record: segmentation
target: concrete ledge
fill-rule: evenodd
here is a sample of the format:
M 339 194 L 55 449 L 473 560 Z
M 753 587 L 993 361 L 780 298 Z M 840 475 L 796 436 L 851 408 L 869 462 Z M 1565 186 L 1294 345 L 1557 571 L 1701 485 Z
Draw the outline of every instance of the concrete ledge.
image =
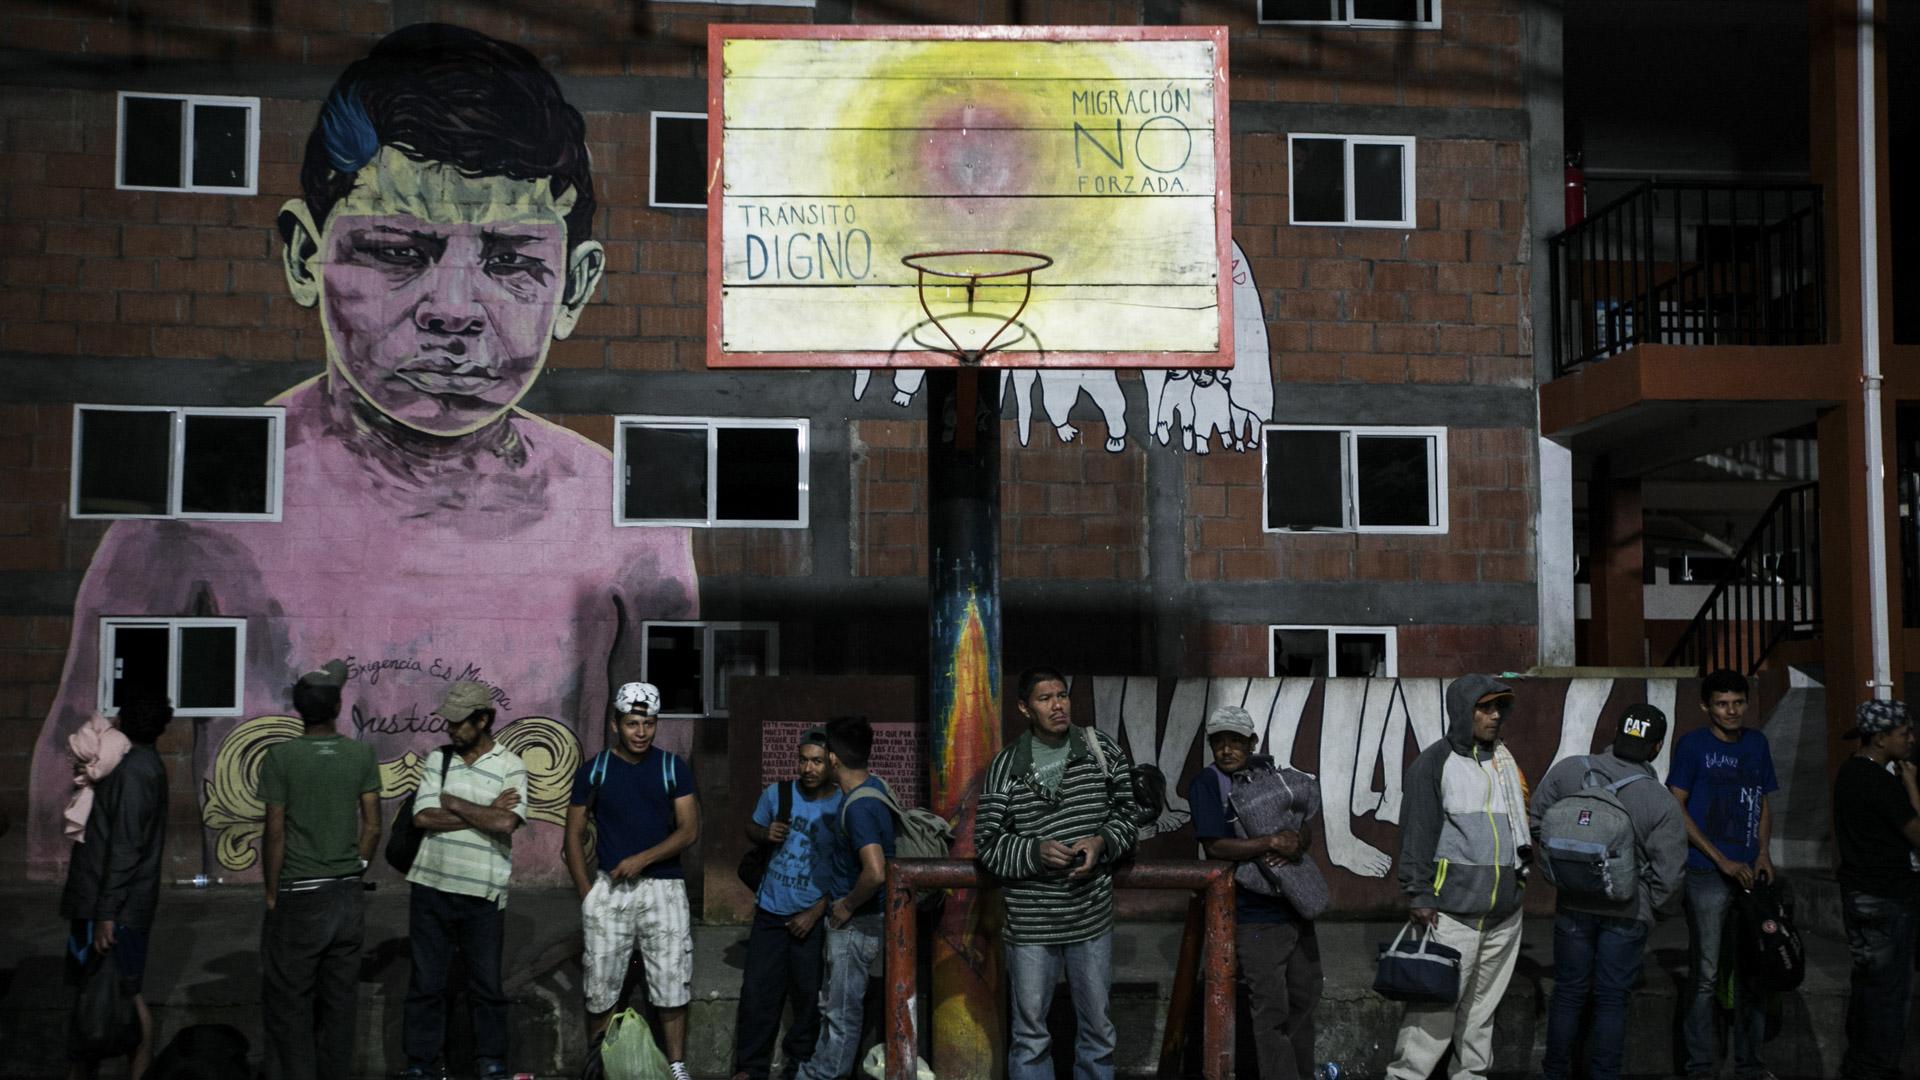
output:
M 163 897 L 159 932 L 154 939 L 146 990 L 165 1040 L 186 1024 L 233 1023 L 260 1048 L 258 900 L 255 889 L 173 890 Z M 517 890 L 508 909 L 507 982 L 513 1005 L 513 1068 L 546 1076 L 571 1075 L 585 1050 L 581 1022 L 577 903 L 569 890 Z M 18 915 L 0 927 L 0 1026 L 0 1077 L 54 1077 L 64 1072 L 61 1037 L 70 998 L 60 979 L 63 927 L 55 916 L 58 892 L 50 887 L 0 890 L 0 903 Z M 1319 1058 L 1338 1061 L 1351 1077 L 1378 1077 L 1390 1058 L 1401 1010 L 1370 992 L 1374 956 L 1396 928 L 1384 923 L 1322 921 L 1319 935 L 1328 984 L 1319 1011 Z M 1810 936 L 1807 984 L 1779 1002 L 1777 1033 L 1766 1049 L 1766 1062 L 1781 1077 L 1835 1077 L 1843 1042 L 1848 957 L 1840 941 Z M 1115 947 L 1114 1006 L 1123 1073 L 1149 1076 L 1157 1059 L 1180 930 L 1176 923 L 1122 924 Z M 361 1077 L 391 1076 L 401 1064 L 399 1039 L 408 968 L 404 892 L 382 889 L 371 899 L 360 995 L 361 1039 L 354 1072 Z M 744 927 L 698 927 L 695 944 L 695 999 L 690 1018 L 690 1065 L 703 1077 L 727 1076 L 744 955 Z M 1671 1076 L 1675 1071 L 1676 1004 L 1686 981 L 1685 924 L 1672 919 L 1656 931 L 1643 989 L 1634 997 L 1627 1065 L 1634 1076 Z M 1497 1016 L 1496 1068 L 1504 1074 L 1533 1075 L 1543 1049 L 1546 999 L 1551 990 L 1551 920 L 1528 922 L 1520 967 Z M 465 1017 L 454 1017 L 451 1045 L 465 1046 Z M 1910 1047 L 1908 1075 L 1920 1075 L 1920 1044 Z M 1056 1004 L 1056 1020 L 1070 1025 L 1064 991 Z

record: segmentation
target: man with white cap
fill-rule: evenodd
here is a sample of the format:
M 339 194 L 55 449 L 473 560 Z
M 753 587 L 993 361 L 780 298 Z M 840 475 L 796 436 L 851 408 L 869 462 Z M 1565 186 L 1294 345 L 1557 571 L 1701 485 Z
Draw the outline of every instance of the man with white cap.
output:
M 1255 726 L 1246 709 L 1236 705 L 1221 705 L 1207 718 L 1206 736 L 1214 761 L 1197 776 L 1187 793 L 1195 834 L 1209 858 L 1236 862 L 1236 956 L 1239 980 L 1248 1005 L 1259 1075 L 1264 1080 L 1307 1080 L 1314 1075 L 1315 1032 L 1313 1014 L 1324 986 L 1314 919 L 1326 902 L 1324 880 L 1306 854 L 1310 846 L 1309 822 L 1320 813 L 1321 799 L 1316 778 L 1255 752 Z
M 685 1062 L 687 1006 L 691 997 L 692 963 L 691 921 L 680 855 L 699 838 L 699 816 L 694 775 L 690 763 L 656 745 L 660 692 L 650 683 L 634 682 L 621 686 L 614 697 L 608 748 L 585 763 L 576 774 L 567 817 L 564 851 L 568 871 L 582 900 L 586 1013 L 594 1054 L 620 999 L 632 953 L 642 953 L 648 998 L 659 1014 L 663 1046 L 674 1080 L 688 1080 Z M 588 869 L 585 834 L 589 817 L 596 827 L 595 870 Z

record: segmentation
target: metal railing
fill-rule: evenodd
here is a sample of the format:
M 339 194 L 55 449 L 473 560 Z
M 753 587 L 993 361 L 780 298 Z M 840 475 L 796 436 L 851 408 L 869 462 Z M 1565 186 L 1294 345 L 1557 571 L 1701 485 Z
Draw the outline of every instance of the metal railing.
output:
M 1728 575 L 1719 581 L 1668 657 L 1667 666 L 1694 667 L 1702 673 L 1723 667 L 1752 676 L 1776 644 L 1789 638 L 1810 637 L 1818 633 L 1822 620 L 1818 485 L 1809 483 L 1780 491 L 1734 558 Z
M 1201 892 L 1205 900 L 1204 931 L 1202 1075 L 1208 1080 L 1231 1080 L 1234 1072 L 1234 926 L 1232 864 L 1224 861 L 1133 862 L 1114 871 L 1114 887 L 1122 889 L 1171 889 Z M 917 912 L 914 889 L 976 888 L 981 875 L 976 863 L 965 860 L 888 860 L 886 882 L 884 1035 L 886 1043 L 886 1080 L 915 1080 L 916 1044 L 913 1011 L 917 966 Z
M 1555 376 L 1639 344 L 1716 345 L 1806 345 L 1826 339 L 1823 193 L 1818 186 L 1647 182 L 1600 208 L 1582 222 L 1549 240 Z

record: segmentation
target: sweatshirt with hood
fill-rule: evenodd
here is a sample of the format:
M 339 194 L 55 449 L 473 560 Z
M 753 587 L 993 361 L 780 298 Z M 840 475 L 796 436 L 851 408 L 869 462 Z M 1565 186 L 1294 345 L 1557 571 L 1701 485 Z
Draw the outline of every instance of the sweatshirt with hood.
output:
M 1480 746 L 1473 737 L 1474 704 L 1489 694 L 1512 694 L 1511 688 L 1486 675 L 1468 675 L 1455 680 L 1446 691 L 1448 732 L 1419 755 L 1405 775 L 1397 876 L 1411 908 L 1432 908 L 1479 927 L 1492 926 L 1520 909 L 1522 897 L 1520 846 L 1527 842 L 1524 805 L 1512 805 L 1514 786 L 1502 784 L 1494 748 Z M 1500 705 L 1504 716 L 1510 697 Z

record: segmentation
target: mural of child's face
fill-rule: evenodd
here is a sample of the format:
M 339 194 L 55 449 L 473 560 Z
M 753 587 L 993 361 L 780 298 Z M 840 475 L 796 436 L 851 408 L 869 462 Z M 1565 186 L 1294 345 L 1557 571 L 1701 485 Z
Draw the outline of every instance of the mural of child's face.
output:
M 560 314 L 568 267 L 564 217 L 575 195 L 553 199 L 547 180 L 520 181 L 498 176 L 469 177 L 447 164 L 418 162 L 389 147 L 360 170 L 352 192 L 333 207 L 319 242 L 322 316 L 333 368 L 379 411 L 408 426 L 435 435 L 462 435 L 492 422 L 522 397 L 540 372 Z

